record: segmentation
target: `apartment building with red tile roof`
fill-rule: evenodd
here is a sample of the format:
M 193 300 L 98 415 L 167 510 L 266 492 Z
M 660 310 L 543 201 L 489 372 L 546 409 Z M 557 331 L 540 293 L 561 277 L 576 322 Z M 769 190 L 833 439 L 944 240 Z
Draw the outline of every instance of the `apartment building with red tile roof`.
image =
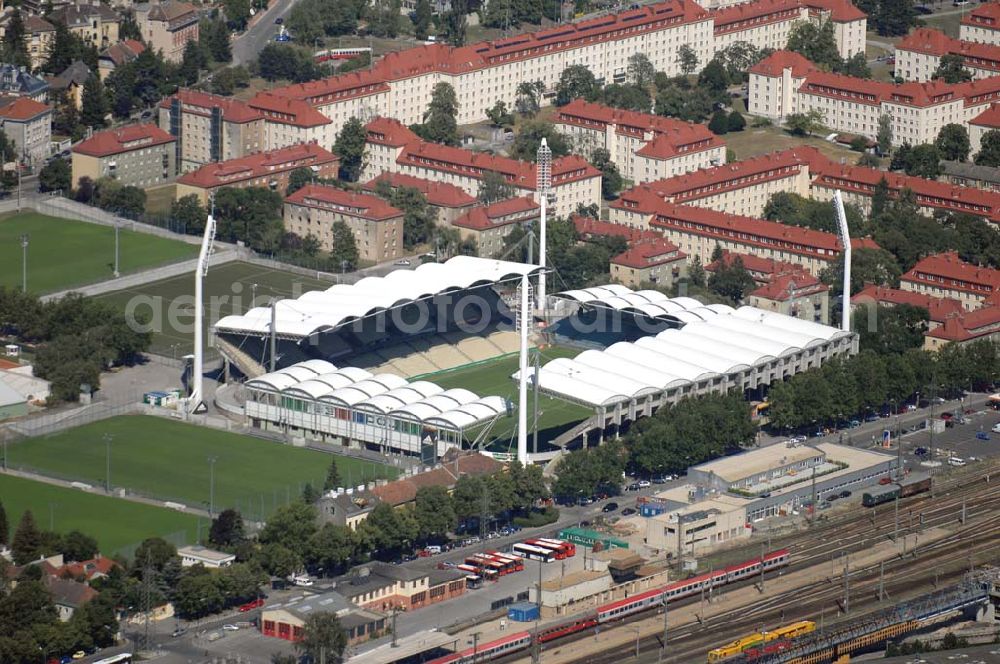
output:
M 478 196 L 480 183 L 487 173 L 500 174 L 518 196 L 535 195 L 537 188 L 537 165 L 501 156 L 423 141 L 396 119 L 377 118 L 367 125 L 367 149 L 363 180 L 372 179 L 384 173 L 396 173 L 434 180 L 459 187 L 471 196 Z M 553 160 L 551 167 L 551 193 L 555 201 L 550 210 L 553 215 L 564 216 L 573 212 L 579 203 L 586 205 L 600 199 L 601 172 L 577 155 L 569 155 Z
M 672 118 L 614 108 L 580 99 L 576 99 L 559 109 L 554 123 L 561 132 L 572 137 L 575 151 L 589 159 L 597 148 L 606 149 L 624 178 L 636 182 L 650 181 L 719 164 L 725 162 L 725 142 L 704 125 L 685 122 Z
M 908 81 L 922 82 L 929 80 L 939 66 L 942 56 L 953 55 L 961 57 L 965 68 L 976 78 L 985 78 L 1000 74 L 1000 45 L 954 39 L 939 30 L 921 27 L 916 29 L 903 38 L 895 47 L 895 74 Z
M 934 297 L 930 295 L 902 289 L 868 284 L 859 292 L 851 297 L 851 306 L 855 308 L 861 305 L 872 304 L 888 307 L 896 306 L 904 304 L 923 308 L 927 310 L 929 315 L 929 330 L 941 325 L 948 319 L 964 313 L 965 309 L 958 299 L 946 297 Z
M 655 237 L 648 239 L 641 239 L 630 244 L 625 251 L 611 258 L 610 263 L 610 275 L 613 281 L 637 289 L 646 284 L 654 284 L 658 287 L 672 288 L 675 283 L 687 276 L 687 256 L 673 243 L 662 237 Z
M 948 319 L 941 325 L 929 330 L 925 333 L 924 350 L 938 350 L 947 344 L 952 343 L 964 344 L 987 340 L 1000 343 L 1000 303 L 990 303 L 978 309 Z
M 973 265 L 962 260 L 954 251 L 932 255 L 924 258 L 900 278 L 900 286 L 903 290 L 915 292 L 937 298 L 952 298 L 960 301 L 967 311 L 976 309 L 1000 291 L 1000 270 Z
M 1000 44 L 1000 3 L 994 2 L 988 2 L 980 5 L 963 14 L 960 24 L 959 39 L 966 41 L 978 42 L 996 45 Z
M 623 237 L 629 244 L 643 240 L 647 240 L 659 238 L 660 234 L 654 231 L 635 228 L 620 224 L 602 221 L 583 215 L 572 215 L 571 220 L 579 237 L 584 240 L 589 240 L 599 236 Z
M 505 240 L 517 227 L 522 227 L 528 224 L 538 223 L 540 216 L 540 206 L 532 196 L 522 196 L 508 199 L 484 206 L 479 204 L 453 221 L 452 226 L 458 229 L 463 240 L 469 240 L 475 244 L 478 255 L 482 257 L 498 257 L 506 249 Z
M 437 209 L 437 224 L 451 225 L 453 221 L 477 204 L 477 199 L 458 187 L 447 183 L 397 173 L 385 172 L 364 184 L 363 188 L 368 191 L 376 192 L 382 182 L 392 190 L 400 188 L 411 188 L 421 192 L 429 205 Z
M 312 236 L 318 240 L 323 251 L 329 252 L 334 250 L 333 224 L 343 221 L 352 232 L 360 259 L 377 263 L 399 258 L 403 251 L 403 212 L 376 196 L 345 190 L 330 186 L 309 184 L 285 198 L 283 209 L 283 220 L 286 231 L 294 233 L 300 237 Z
M 207 203 L 209 194 L 216 189 L 223 187 L 266 187 L 283 193 L 287 187 L 290 173 L 297 168 L 310 168 L 318 178 L 336 178 L 339 170 L 339 158 L 327 150 L 314 143 L 307 143 L 267 152 L 261 152 L 222 162 L 207 164 L 178 178 L 176 192 L 177 199 L 189 194 L 195 194 L 203 204 Z
M 174 137 L 153 124 L 136 124 L 95 133 L 72 148 L 71 157 L 72 182 L 76 185 L 83 176 L 95 180 L 104 177 L 112 177 L 124 186 L 149 187 L 171 181 L 176 174 L 175 156 L 176 152 Z
M 763 258 L 757 255 L 724 251 L 721 259 L 705 265 L 705 272 L 714 273 L 723 266 L 730 266 L 738 260 L 754 280 L 757 287 L 746 295 L 751 306 L 819 323 L 829 324 L 829 287 L 798 263 Z
M 268 146 L 264 115 L 245 102 L 229 97 L 221 96 L 181 87 L 175 94 L 165 98 L 158 104 L 158 123 L 161 128 L 177 137 L 177 160 L 180 172 L 187 172 L 208 163 L 230 160 L 265 150 Z

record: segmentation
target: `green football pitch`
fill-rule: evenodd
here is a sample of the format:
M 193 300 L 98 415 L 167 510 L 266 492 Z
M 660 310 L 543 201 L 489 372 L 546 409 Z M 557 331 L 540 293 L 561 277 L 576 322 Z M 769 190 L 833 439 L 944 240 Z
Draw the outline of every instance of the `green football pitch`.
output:
M 115 243 L 114 228 L 67 219 L 52 217 L 31 212 L 17 214 L 0 219 L 0 285 L 19 288 L 22 284 L 23 256 L 21 237 L 27 235 L 27 284 L 29 292 L 46 293 L 81 286 L 113 278 Z M 178 241 L 122 229 L 119 236 L 119 270 L 124 274 L 172 263 L 197 256 L 197 246 Z
M 332 455 L 314 450 L 293 447 L 257 438 L 150 416 L 123 416 L 86 425 L 48 436 L 30 439 L 9 446 L 8 454 L 10 466 L 68 480 L 77 480 L 101 487 L 105 486 L 109 439 L 112 488 L 124 488 L 156 499 L 176 501 L 192 507 L 207 508 L 214 487 L 214 509 L 237 508 L 248 518 L 259 519 L 266 516 L 276 507 L 298 498 L 306 482 L 317 488 L 322 486 Z M 395 477 L 395 468 L 349 457 L 337 456 L 338 469 L 343 480 L 355 484 L 381 477 Z
M 133 547 L 144 539 L 155 536 L 168 537 L 176 543 L 193 543 L 197 538 L 199 517 L 170 509 L 152 506 L 80 490 L 61 487 L 8 475 L 0 475 L 0 499 L 6 511 L 12 535 L 24 510 L 31 510 L 39 528 L 65 533 L 76 529 L 97 539 L 103 555 L 112 555 L 119 552 L 128 554 Z M 207 519 L 203 519 L 202 527 L 207 531 Z
M 205 281 L 205 335 L 207 340 L 209 326 L 226 315 L 246 312 L 255 296 L 259 306 L 266 306 L 269 297 L 295 297 L 310 290 L 329 288 L 333 283 L 289 272 L 272 269 L 244 262 L 233 262 L 210 268 Z M 192 352 L 192 333 L 194 317 L 194 272 L 98 296 L 138 315 L 151 314 L 154 331 L 151 352 L 177 357 Z
M 517 385 L 510 377 L 518 370 L 518 356 L 512 355 L 472 366 L 453 370 L 420 376 L 447 389 L 465 388 L 481 396 L 497 395 L 509 400 L 516 406 L 518 399 Z M 539 450 L 542 451 L 542 445 L 592 414 L 587 408 L 545 396 L 540 394 L 538 400 L 538 428 Z M 500 419 L 490 433 L 490 449 L 499 452 L 513 451 L 516 446 L 517 419 L 514 415 Z M 578 349 L 556 346 L 540 350 L 540 364 L 562 357 L 573 357 L 580 353 Z M 528 404 L 528 422 L 530 427 L 534 420 L 533 395 L 529 391 Z

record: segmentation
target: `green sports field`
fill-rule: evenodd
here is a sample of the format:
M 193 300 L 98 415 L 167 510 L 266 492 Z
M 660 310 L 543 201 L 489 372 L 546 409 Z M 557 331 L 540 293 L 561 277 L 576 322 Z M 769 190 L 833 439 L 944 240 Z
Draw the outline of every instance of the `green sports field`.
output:
M 109 227 L 32 213 L 17 214 L 0 219 L 0 285 L 19 288 L 22 284 L 22 255 L 21 236 L 28 234 L 27 281 L 29 292 L 46 293 L 85 285 L 112 278 L 114 269 L 114 230 Z M 182 242 L 122 229 L 120 233 L 120 273 L 125 274 L 196 257 L 198 247 Z
M 461 387 L 472 391 L 481 396 L 498 395 L 510 400 L 516 405 L 518 400 L 517 385 L 509 377 L 518 370 L 518 357 L 514 355 L 470 367 L 427 375 L 421 377 L 448 389 Z M 538 422 L 540 451 L 543 444 L 592 414 L 587 408 L 539 395 L 539 414 Z M 503 417 L 490 433 L 491 447 L 494 451 L 507 451 L 516 445 L 516 416 Z M 573 357 L 581 352 L 577 349 L 554 346 L 542 349 L 540 361 L 543 366 L 548 361 L 562 357 Z M 529 391 L 528 406 L 528 422 L 530 427 L 533 420 L 533 396 Z
M 260 519 L 278 506 L 297 498 L 306 482 L 321 487 L 332 456 L 318 451 L 284 445 L 256 438 L 149 416 L 122 416 L 83 426 L 48 436 L 25 440 L 9 447 L 8 455 L 11 466 L 34 470 L 43 474 L 103 486 L 106 478 L 107 449 L 105 434 L 111 435 L 111 478 L 113 487 L 124 488 L 158 499 L 176 501 L 192 507 L 207 508 L 210 494 L 210 458 L 214 458 L 214 491 L 216 511 L 229 507 L 238 508 L 247 518 Z M 338 456 L 337 460 L 341 476 L 355 484 L 378 477 L 395 476 L 395 469 L 384 465 Z
M 61 487 L 7 475 L 0 475 L 0 498 L 5 508 L 12 533 L 25 509 L 31 510 L 39 527 L 64 533 L 75 529 L 96 538 L 102 552 L 107 555 L 126 551 L 147 537 L 160 536 L 191 543 L 197 539 L 198 517 L 169 509 L 151 506 L 79 490 Z
M 209 326 L 224 316 L 247 311 L 254 296 L 253 284 L 257 284 L 256 301 L 264 307 L 270 296 L 283 297 L 295 297 L 310 290 L 330 288 L 330 282 L 242 262 L 233 262 L 210 268 L 205 282 L 206 334 Z M 124 309 L 131 306 L 139 314 L 152 314 L 155 329 L 151 351 L 165 355 L 178 356 L 191 352 L 194 314 L 194 272 L 128 289 L 112 292 L 98 297 L 117 304 Z

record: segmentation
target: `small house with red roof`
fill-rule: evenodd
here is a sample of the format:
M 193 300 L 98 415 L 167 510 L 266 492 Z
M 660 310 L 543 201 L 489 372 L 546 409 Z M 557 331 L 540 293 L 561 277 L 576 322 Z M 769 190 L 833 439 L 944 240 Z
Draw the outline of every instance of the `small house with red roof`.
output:
M 589 159 L 596 148 L 606 149 L 624 178 L 639 183 L 676 175 L 723 163 L 725 159 L 725 142 L 702 124 L 690 123 L 671 118 L 609 107 L 601 104 L 575 99 L 558 110 L 556 125 L 561 132 L 572 137 L 578 152 Z
M 765 258 L 758 255 L 724 251 L 721 258 L 706 265 L 705 272 L 713 273 L 723 266 L 730 266 L 738 259 L 753 279 L 757 288 L 746 295 L 751 306 L 814 322 L 829 324 L 829 287 L 800 265 L 792 262 Z
M 505 248 L 505 239 L 514 229 L 540 221 L 540 205 L 530 196 L 521 196 L 486 205 L 475 206 L 452 222 L 452 226 L 458 230 L 463 240 L 474 241 L 479 257 L 499 257 Z
M 203 204 L 207 203 L 210 192 L 222 187 L 265 187 L 281 193 L 285 192 L 291 172 L 300 168 L 310 169 L 319 179 L 336 178 L 339 171 L 339 157 L 314 143 L 294 145 L 273 151 L 255 153 L 238 158 L 216 163 L 208 163 L 193 171 L 183 174 L 177 181 L 176 195 L 178 199 L 189 194 L 195 194 Z
M 391 206 L 382 199 L 372 195 L 345 190 L 330 186 L 309 184 L 285 198 L 283 209 L 283 219 L 286 230 L 304 238 L 311 235 L 318 240 L 323 251 L 328 252 L 334 250 L 333 224 L 344 221 L 353 233 L 360 259 L 377 263 L 399 258 L 403 251 L 403 211 Z
M 175 137 L 153 124 L 138 124 L 97 132 L 72 148 L 72 182 L 75 186 L 84 175 L 94 180 L 104 177 L 114 178 L 124 186 L 149 187 L 171 181 L 176 174 L 175 161 Z
M 988 2 L 980 5 L 963 14 L 960 25 L 959 36 L 960 40 L 996 45 L 1000 45 L 1000 3 L 994 2 Z
M 860 307 L 871 305 L 886 307 L 892 307 L 902 305 L 908 305 L 922 308 L 928 311 L 928 329 L 932 330 L 943 325 L 949 318 L 953 318 L 964 313 L 965 309 L 959 300 L 952 298 L 941 298 L 902 289 L 869 284 L 851 298 L 852 311 Z
M 669 288 L 687 275 L 687 256 L 675 245 L 661 236 L 649 239 L 641 239 L 631 244 L 625 252 L 611 258 L 610 263 L 610 275 L 613 281 L 620 283 L 637 290 L 645 284 L 653 284 L 658 287 Z
M 927 331 L 924 338 L 924 350 L 938 350 L 945 345 L 952 343 L 963 344 L 986 340 L 1000 343 L 1000 298 L 993 297 L 986 305 L 976 310 L 964 313 L 946 320 L 943 324 Z

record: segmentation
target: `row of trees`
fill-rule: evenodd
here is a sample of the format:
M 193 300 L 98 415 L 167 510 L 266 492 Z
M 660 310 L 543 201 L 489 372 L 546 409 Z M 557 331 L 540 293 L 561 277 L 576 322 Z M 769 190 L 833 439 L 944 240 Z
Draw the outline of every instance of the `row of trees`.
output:
M 837 45 L 833 21 L 828 20 L 820 24 L 809 22 L 802 22 L 793 26 L 785 49 L 799 53 L 812 62 L 828 70 L 854 77 L 870 79 L 872 75 L 864 52 L 860 52 L 849 58 L 841 58 Z

